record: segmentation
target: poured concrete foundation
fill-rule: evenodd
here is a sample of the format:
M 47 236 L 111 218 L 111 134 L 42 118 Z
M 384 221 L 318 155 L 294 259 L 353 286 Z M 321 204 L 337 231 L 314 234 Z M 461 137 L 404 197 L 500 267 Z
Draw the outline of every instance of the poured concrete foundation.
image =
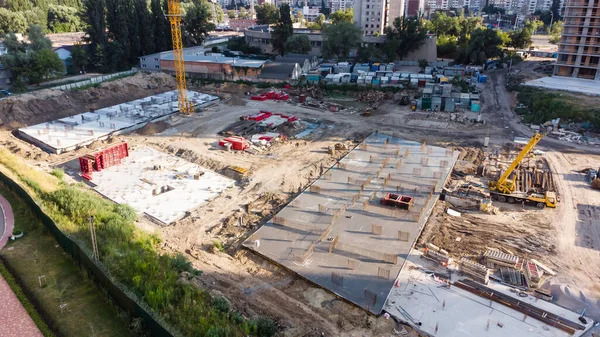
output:
M 150 148 L 144 147 L 129 151 L 129 156 L 118 165 L 110 167 L 99 172 L 93 172 L 91 181 L 96 191 L 117 203 L 127 203 L 137 211 L 145 214 L 158 223 L 167 225 L 183 217 L 185 213 L 216 197 L 225 189 L 234 185 L 235 181 L 178 157 L 160 152 Z
M 46 151 L 53 153 L 60 153 L 76 149 L 89 144 L 94 141 L 104 139 L 112 135 L 134 130 L 143 126 L 148 122 L 162 118 L 178 111 L 178 95 L 176 90 L 117 105 L 56 120 L 19 129 L 19 133 L 21 137 Z M 202 107 L 218 101 L 218 97 L 188 90 L 187 97 L 195 106 Z
M 458 151 L 428 145 L 380 134 L 372 134 L 318 180 L 248 239 L 244 245 L 261 255 L 297 273 L 301 276 L 374 313 L 379 314 L 407 256 L 419 235 L 458 156 Z M 409 210 L 381 205 L 379 200 L 388 193 L 397 193 L 414 197 L 414 204 Z

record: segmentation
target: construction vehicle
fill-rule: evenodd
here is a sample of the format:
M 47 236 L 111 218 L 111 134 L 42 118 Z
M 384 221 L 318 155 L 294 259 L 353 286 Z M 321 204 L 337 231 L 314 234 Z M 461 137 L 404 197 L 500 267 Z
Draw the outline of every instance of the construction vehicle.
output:
M 174 57 L 174 65 L 176 76 L 176 83 L 178 91 L 178 101 L 179 111 L 185 114 L 190 115 L 194 113 L 194 106 L 187 98 L 187 88 L 183 50 L 181 27 L 182 18 L 181 5 L 180 0 L 168 0 L 168 12 L 167 16 L 169 20 L 171 28 L 172 42 Z
M 543 137 L 543 134 L 536 133 L 529 141 L 516 157 L 511 164 L 497 181 L 490 181 L 488 186 L 492 199 L 503 202 L 507 202 L 512 204 L 516 202 L 521 203 L 523 202 L 537 205 L 535 206 L 541 209 L 547 207 L 556 208 L 557 199 L 555 193 L 548 191 L 544 193 L 537 193 L 534 191 L 529 191 L 525 192 L 515 191 L 516 174 L 512 179 L 508 179 L 514 171 L 520 164 L 525 157 Z
M 399 104 L 402 105 L 408 105 L 410 102 L 410 96 L 406 95 L 405 95 L 401 97 Z
M 402 195 L 390 193 L 384 197 L 380 199 L 380 204 L 388 206 L 392 206 L 407 210 L 409 210 L 413 206 L 414 202 L 414 198 L 409 196 Z

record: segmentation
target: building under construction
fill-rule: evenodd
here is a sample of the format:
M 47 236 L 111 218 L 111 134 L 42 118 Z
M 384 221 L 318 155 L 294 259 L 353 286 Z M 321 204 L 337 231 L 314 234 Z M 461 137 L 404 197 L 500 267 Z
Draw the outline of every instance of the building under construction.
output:
M 151 96 L 125 103 L 87 112 L 64 118 L 19 129 L 19 136 L 48 152 L 58 154 L 76 149 L 89 144 L 97 140 L 103 140 L 113 135 L 131 131 L 144 126 L 148 122 L 163 118 L 179 111 L 178 100 L 178 92 L 175 90 Z M 203 107 L 217 102 L 220 98 L 210 95 L 191 91 L 187 91 L 187 98 L 194 106 Z
M 278 214 L 245 241 L 244 245 L 261 255 L 340 296 L 373 313 L 379 314 L 407 256 L 419 235 L 458 156 L 458 151 L 433 146 L 376 133 L 370 136 L 330 169 Z M 411 202 L 401 206 L 384 205 L 390 193 L 413 198 Z

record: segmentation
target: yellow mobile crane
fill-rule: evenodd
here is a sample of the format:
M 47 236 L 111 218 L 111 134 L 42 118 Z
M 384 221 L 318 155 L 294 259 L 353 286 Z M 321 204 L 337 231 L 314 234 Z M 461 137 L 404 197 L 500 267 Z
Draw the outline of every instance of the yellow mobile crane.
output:
M 543 137 L 542 134 L 536 133 L 529 141 L 507 169 L 502 175 L 498 181 L 490 181 L 488 186 L 493 199 L 508 203 L 523 202 L 531 203 L 535 204 L 538 208 L 542 209 L 547 206 L 555 209 L 557 200 L 556 196 L 554 192 L 546 192 L 545 194 L 541 194 L 528 192 L 516 192 L 515 189 L 516 174 L 511 180 L 509 177 L 524 158 Z
M 178 103 L 180 112 L 190 115 L 194 113 L 194 106 L 187 98 L 186 78 L 183 52 L 181 27 L 182 17 L 180 0 L 168 0 L 168 16 L 171 28 L 172 42 L 174 57 L 174 66 L 176 74 L 176 81 L 178 92 Z

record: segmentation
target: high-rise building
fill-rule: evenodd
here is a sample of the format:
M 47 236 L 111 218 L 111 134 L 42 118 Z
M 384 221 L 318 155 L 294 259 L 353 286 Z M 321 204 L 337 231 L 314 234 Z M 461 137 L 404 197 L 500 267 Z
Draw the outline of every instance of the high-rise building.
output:
M 554 71 L 554 76 L 561 76 L 587 79 L 600 80 L 600 0 L 567 0 L 566 7 L 564 13 L 564 27 L 561 39 L 559 43 L 558 57 Z
M 365 35 L 382 35 L 386 26 L 391 25 L 394 20 L 404 14 L 404 0 L 354 0 L 354 20 L 364 32 Z

